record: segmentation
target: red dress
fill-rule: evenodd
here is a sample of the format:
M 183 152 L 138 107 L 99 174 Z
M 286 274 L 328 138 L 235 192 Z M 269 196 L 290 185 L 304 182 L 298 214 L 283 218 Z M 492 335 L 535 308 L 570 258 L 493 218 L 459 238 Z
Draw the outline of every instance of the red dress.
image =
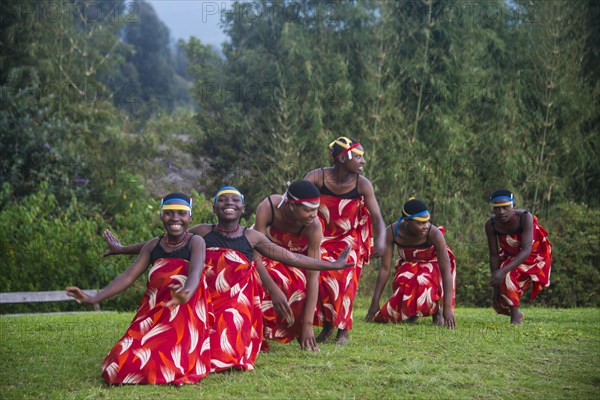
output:
M 432 315 L 438 312 L 440 300 L 444 297 L 442 278 L 434 245 L 429 245 L 421 247 L 398 247 L 398 256 L 392 288 L 393 293 L 390 299 L 377 313 L 373 320 L 377 322 L 399 322 L 415 316 L 419 317 Z M 456 264 L 455 257 L 448 246 L 447 247 L 453 283 L 452 303 L 454 307 L 455 289 Z M 444 227 L 437 228 L 444 234 Z
M 185 284 L 188 273 L 188 259 L 163 257 L 155 260 L 152 264 L 148 274 L 147 287 L 139 308 L 130 326 L 105 359 L 102 365 L 102 377 L 110 384 L 175 384 L 196 383 L 210 372 L 210 350 L 209 331 L 212 324 L 212 317 L 205 280 L 201 279 L 197 290 L 186 304 L 179 305 L 171 311 L 163 305 L 172 298 L 169 286 L 173 284 Z
M 351 199 L 325 194 L 321 191 L 319 216 L 324 226 L 323 237 L 321 248 L 324 260 L 335 261 L 339 255 L 347 246 L 352 247 L 348 258 L 348 262 L 354 262 L 355 266 L 339 270 L 320 271 L 319 298 L 317 305 L 316 324 L 321 325 L 326 322 L 337 328 L 348 330 L 352 328 L 352 307 L 363 265 L 368 262 L 373 248 L 373 240 L 371 218 L 362 195 Z
M 258 279 L 254 262 L 249 260 L 252 255 L 252 249 L 244 236 L 232 239 L 216 234 L 214 232 L 203 237 L 207 243 L 205 275 L 215 318 L 210 335 L 211 371 L 215 372 L 233 368 L 243 370 L 253 370 L 255 361 L 260 348 L 263 327 Z M 246 252 L 235 250 L 225 247 L 210 247 L 212 241 L 209 235 L 220 236 L 221 240 L 232 242 L 239 241 L 245 241 Z
M 552 258 L 552 247 L 547 234 L 543 227 L 539 225 L 537 217 L 533 216 L 533 242 L 530 255 L 522 264 L 508 273 L 500 286 L 500 299 L 493 302 L 493 306 L 497 313 L 510 315 L 511 306 L 518 307 L 524 291 L 532 285 L 531 300 L 535 299 L 539 292 L 550 284 L 550 278 Z M 509 264 L 520 251 L 521 247 L 521 233 L 514 234 L 497 234 L 499 249 L 499 256 L 502 268 Z
M 304 270 L 286 265 L 280 262 L 263 257 L 262 259 L 269 275 L 286 296 L 295 319 L 295 323 L 289 326 L 285 319 L 276 313 L 273 307 L 270 294 L 266 292 L 261 303 L 264 325 L 264 338 L 285 343 L 302 336 L 302 324 L 307 288 L 307 276 Z M 269 226 L 267 230 L 267 235 L 272 242 L 292 252 L 307 255 L 308 243 L 308 238 L 299 234 L 294 234 Z

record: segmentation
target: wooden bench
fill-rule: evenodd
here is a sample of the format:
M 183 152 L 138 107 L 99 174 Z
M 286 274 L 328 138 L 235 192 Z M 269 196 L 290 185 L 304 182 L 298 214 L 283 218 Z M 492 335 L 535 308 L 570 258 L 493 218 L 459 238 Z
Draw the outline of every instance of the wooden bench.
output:
M 62 301 L 74 301 L 73 298 L 66 295 L 65 291 L 40 291 L 38 292 L 16 292 L 0 293 L 0 304 L 17 303 L 49 302 Z M 92 289 L 83 291 L 91 296 L 95 295 L 99 290 Z M 99 304 L 93 304 L 93 311 L 99 311 L 100 308 Z

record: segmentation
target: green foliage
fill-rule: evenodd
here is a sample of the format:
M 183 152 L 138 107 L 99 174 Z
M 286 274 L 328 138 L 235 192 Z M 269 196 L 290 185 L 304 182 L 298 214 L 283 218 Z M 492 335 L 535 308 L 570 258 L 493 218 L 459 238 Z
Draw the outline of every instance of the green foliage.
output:
M 0 292 L 61 290 L 70 285 L 75 285 L 85 289 L 99 289 L 105 286 L 128 266 L 128 257 L 100 257 L 107 248 L 102 235 L 103 229 L 110 229 L 126 244 L 138 243 L 160 235 L 163 229 L 158 216 L 159 200 L 148 199 L 138 181 L 132 177 L 122 176 L 111 202 L 112 219 L 107 223 L 100 213 L 88 209 L 73 196 L 68 204 L 61 204 L 54 195 L 48 193 L 48 185 L 43 182 L 38 192 L 26 197 L 20 201 L 8 203 L 0 215 L 0 253 L 2 257 L 3 274 L 0 278 Z M 145 281 L 142 276 L 127 290 L 112 300 L 107 301 L 100 306 L 105 309 L 131 310 L 136 308 L 145 289 Z M 26 305 L 2 305 L 3 312 L 33 310 L 65 310 L 82 309 L 75 302 L 65 303 L 49 303 Z M 214 220 L 211 205 L 202 196 L 193 191 L 194 207 L 194 221 L 207 222 Z M 5 200 L 11 197 L 10 187 L 5 183 L 2 196 Z
M 578 309 L 562 310 L 528 307 L 523 325 L 510 327 L 506 316 L 493 315 L 493 309 L 456 309 L 457 327 L 454 331 L 431 326 L 430 319 L 423 319 L 416 324 L 378 324 L 361 322 L 366 313 L 366 304 L 355 308 L 355 321 L 349 346 L 339 346 L 331 343 L 320 345 L 321 353 L 301 351 L 295 341 L 287 344 L 272 343 L 270 352 L 261 352 L 257 358 L 254 371 L 210 374 L 196 385 L 134 385 L 108 386 L 100 378 L 102 360 L 131 322 L 133 313 L 92 312 L 69 315 L 49 315 L 0 317 L 0 331 L 5 342 L 11 345 L 0 347 L 0 384 L 4 398 L 93 399 L 262 399 L 310 398 L 329 399 L 516 399 L 585 399 L 597 397 L 598 389 L 600 346 L 598 335 L 600 311 L 596 309 Z M 515 355 L 519 355 L 518 369 L 515 365 Z

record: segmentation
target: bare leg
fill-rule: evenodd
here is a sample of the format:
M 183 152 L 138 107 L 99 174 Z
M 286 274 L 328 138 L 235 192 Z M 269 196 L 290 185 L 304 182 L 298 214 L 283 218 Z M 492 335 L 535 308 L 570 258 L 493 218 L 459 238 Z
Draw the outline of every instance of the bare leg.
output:
M 348 343 L 349 339 L 349 330 L 339 329 L 338 330 L 336 337 L 336 344 L 340 345 L 344 345 Z
M 319 335 L 316 337 L 315 341 L 318 343 L 323 343 L 327 342 L 327 341 L 333 333 L 334 328 L 330 323 L 326 322 L 323 323 L 323 328 Z
M 515 306 L 511 307 L 511 316 L 510 323 L 513 324 L 519 324 L 521 323 L 524 316 L 525 315 L 521 312 L 520 312 L 518 307 L 513 307 Z

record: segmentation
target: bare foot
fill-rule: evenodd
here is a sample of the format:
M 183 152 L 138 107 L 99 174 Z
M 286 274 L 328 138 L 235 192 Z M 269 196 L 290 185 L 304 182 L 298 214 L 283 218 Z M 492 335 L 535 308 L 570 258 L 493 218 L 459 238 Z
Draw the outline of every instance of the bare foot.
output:
M 333 333 L 334 329 L 332 325 L 325 323 L 322 330 L 319 335 L 315 338 L 316 343 L 323 343 L 327 342 Z
M 338 332 L 336 336 L 336 341 L 334 342 L 338 345 L 345 345 L 349 343 L 349 332 L 348 330 L 338 329 Z
M 403 322 L 412 324 L 417 322 L 417 321 L 419 317 L 417 316 L 412 316 L 410 317 L 403 321 Z
M 433 325 L 438 326 L 444 326 L 445 321 L 443 315 L 442 311 L 441 309 L 436 312 L 436 313 L 432 315 L 432 319 Z
M 510 324 L 521 324 L 522 321 L 524 317 L 524 315 L 523 313 L 519 311 L 516 315 L 517 316 L 511 316 Z

